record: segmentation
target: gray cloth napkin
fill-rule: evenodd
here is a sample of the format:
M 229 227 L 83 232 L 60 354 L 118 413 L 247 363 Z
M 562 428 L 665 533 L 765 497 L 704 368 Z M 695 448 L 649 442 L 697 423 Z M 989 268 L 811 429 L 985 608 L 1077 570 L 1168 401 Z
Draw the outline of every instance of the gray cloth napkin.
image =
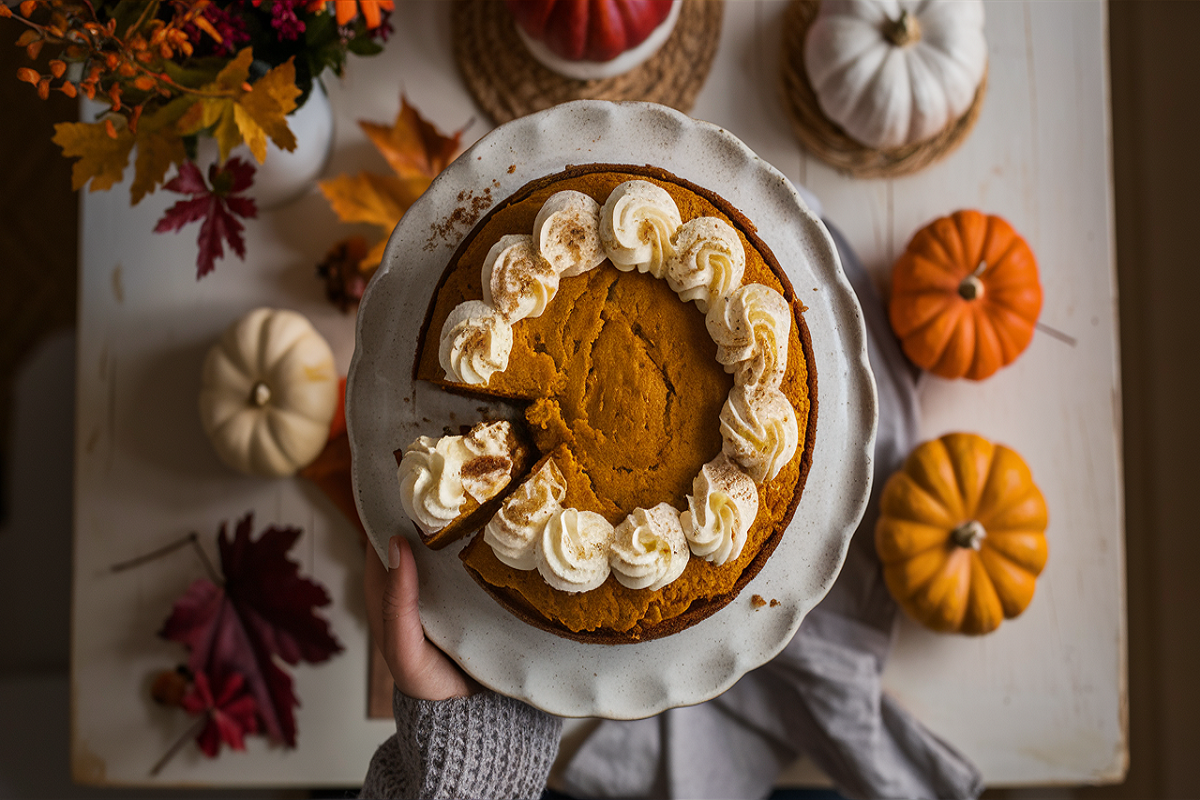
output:
M 766 798 L 780 771 L 804 753 L 832 779 L 840 794 L 853 798 L 974 798 L 983 788 L 979 771 L 951 746 L 937 737 L 881 690 L 880 676 L 892 641 L 897 609 L 884 584 L 872 537 L 883 483 L 916 444 L 918 411 L 915 370 L 903 355 L 891 331 L 885 309 L 866 272 L 839 232 L 829 225 L 846 274 L 863 308 L 868 337 L 868 352 L 880 398 L 873 487 L 865 515 L 852 540 L 844 567 L 827 597 L 809 614 L 785 650 L 768 664 L 747 674 L 726 693 L 707 703 L 672 710 L 642 721 L 603 721 L 585 741 L 564 771 L 565 791 L 577 797 Z

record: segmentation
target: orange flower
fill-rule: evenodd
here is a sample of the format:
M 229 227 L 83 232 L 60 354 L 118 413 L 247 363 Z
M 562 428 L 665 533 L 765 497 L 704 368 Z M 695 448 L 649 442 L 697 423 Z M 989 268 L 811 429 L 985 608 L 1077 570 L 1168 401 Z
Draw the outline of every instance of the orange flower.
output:
M 341 25 L 345 25 L 356 17 L 360 6 L 369 29 L 374 29 L 382 23 L 382 10 L 390 11 L 394 9 L 394 0 L 334 0 L 337 23 Z

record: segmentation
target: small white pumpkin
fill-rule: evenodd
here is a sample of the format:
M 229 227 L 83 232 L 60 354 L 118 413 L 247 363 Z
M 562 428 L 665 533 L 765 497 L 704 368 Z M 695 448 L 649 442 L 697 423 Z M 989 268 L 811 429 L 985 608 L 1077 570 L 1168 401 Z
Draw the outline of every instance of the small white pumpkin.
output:
M 327 441 L 331 422 L 337 406 L 339 381 L 330 346 L 303 315 L 291 310 L 256 308 L 229 327 L 207 354 L 203 368 L 199 407 L 203 427 L 219 457 L 230 467 L 247 474 L 269 477 L 290 476 L 317 458 Z
M 986 71 L 987 45 L 983 34 L 984 14 L 982 0 L 822 0 L 817 16 L 807 33 L 804 57 L 806 71 L 823 113 L 859 142 L 873 149 L 890 149 L 920 142 L 935 136 L 964 114 L 970 107 Z

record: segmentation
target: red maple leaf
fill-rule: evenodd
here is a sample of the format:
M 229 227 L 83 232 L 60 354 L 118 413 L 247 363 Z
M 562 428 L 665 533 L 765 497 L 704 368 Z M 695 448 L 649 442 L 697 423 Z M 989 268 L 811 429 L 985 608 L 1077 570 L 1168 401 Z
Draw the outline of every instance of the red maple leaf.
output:
M 228 673 L 214 697 L 208 678 L 203 672 L 194 674 L 190 690 L 181 699 L 179 704 L 191 715 L 206 715 L 206 721 L 196 738 L 200 748 L 208 757 L 216 757 L 222 741 L 234 750 L 244 750 L 244 736 L 258 731 L 259 708 L 253 696 L 247 693 L 243 676 L 235 672 Z
M 213 270 L 215 259 L 224 257 L 224 243 L 227 242 L 240 259 L 245 257 L 245 244 L 242 236 L 243 226 L 236 217 L 253 218 L 258 215 L 254 199 L 239 195 L 252 185 L 255 166 L 234 156 L 221 168 L 215 163 L 209 166 L 207 183 L 197 166 L 192 161 L 185 161 L 179 166 L 177 176 L 163 185 L 165 189 L 193 197 L 177 202 L 166 211 L 154 228 L 155 232 L 178 231 L 189 223 L 202 220 L 198 239 L 197 280 Z
M 237 524 L 232 541 L 228 538 L 224 522 L 219 529 L 218 538 L 223 585 L 217 585 L 220 578 L 196 580 L 175 604 L 159 635 L 185 645 L 190 651 L 188 667 L 194 674 L 206 674 L 214 685 L 224 685 L 231 673 L 240 674 L 257 705 L 267 735 L 294 747 L 297 729 L 293 709 L 298 706 L 290 675 L 279 666 L 277 659 L 293 665 L 301 661 L 320 663 L 342 649 L 325 620 L 313 610 L 331 603 L 323 586 L 299 575 L 298 564 L 286 557 L 301 532 L 299 528 L 270 526 L 256 540 L 250 540 L 254 514 L 248 512 Z

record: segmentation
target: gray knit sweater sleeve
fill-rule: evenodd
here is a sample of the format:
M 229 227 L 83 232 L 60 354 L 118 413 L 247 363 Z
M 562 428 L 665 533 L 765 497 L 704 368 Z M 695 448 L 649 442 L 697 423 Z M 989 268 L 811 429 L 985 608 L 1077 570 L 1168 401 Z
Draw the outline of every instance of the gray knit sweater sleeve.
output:
M 562 720 L 511 698 L 485 690 L 470 697 L 436 701 L 414 700 L 394 690 L 393 707 L 398 732 L 383 743 L 372 758 L 360 796 L 364 798 L 536 798 L 541 795 L 559 746 Z

